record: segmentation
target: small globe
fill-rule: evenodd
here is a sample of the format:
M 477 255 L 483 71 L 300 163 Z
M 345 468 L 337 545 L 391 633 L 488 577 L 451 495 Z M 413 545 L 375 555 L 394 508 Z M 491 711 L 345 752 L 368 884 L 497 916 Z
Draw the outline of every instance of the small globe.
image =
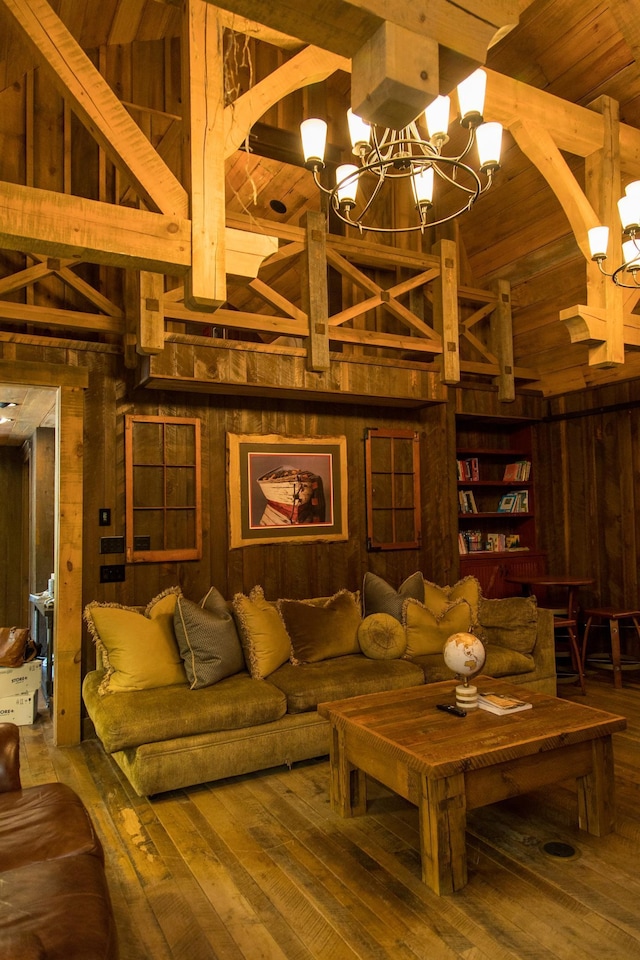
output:
M 444 659 L 446 664 L 453 673 L 462 678 L 468 678 L 473 676 L 481 670 L 485 661 L 485 650 L 481 641 L 471 633 L 460 632 L 452 635 L 446 640 L 443 650 Z

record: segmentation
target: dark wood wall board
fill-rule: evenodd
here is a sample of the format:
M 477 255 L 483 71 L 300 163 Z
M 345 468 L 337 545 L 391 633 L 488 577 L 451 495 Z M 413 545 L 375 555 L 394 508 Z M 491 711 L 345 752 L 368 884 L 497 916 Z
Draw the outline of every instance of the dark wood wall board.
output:
M 25 619 L 26 610 L 25 593 L 23 579 L 23 569 L 26 565 L 22 533 L 23 497 L 23 454 L 21 448 L 4 446 L 0 452 L 0 488 L 2 492 L 0 507 L 0 556 L 3 560 L 0 564 L 0 626 L 27 626 Z

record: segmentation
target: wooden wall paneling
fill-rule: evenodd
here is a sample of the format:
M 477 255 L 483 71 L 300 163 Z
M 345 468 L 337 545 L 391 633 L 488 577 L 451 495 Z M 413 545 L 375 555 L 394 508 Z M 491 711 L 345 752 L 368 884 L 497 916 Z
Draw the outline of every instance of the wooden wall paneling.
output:
M 30 443 L 30 484 L 28 513 L 31 519 L 32 533 L 30 540 L 30 555 L 28 565 L 29 575 L 26 593 L 41 593 L 47 589 L 49 578 L 54 568 L 54 529 L 55 481 L 55 429 L 39 427 L 32 436 Z
M 458 579 L 459 567 L 457 544 L 457 496 L 455 462 L 456 450 L 455 423 L 452 403 L 429 406 L 422 409 L 420 415 L 422 492 L 421 493 L 423 518 L 422 529 L 422 572 L 427 579 L 440 584 L 452 584 Z
M 0 565 L 0 626 L 28 625 L 29 621 L 24 619 L 25 609 L 25 600 L 22 582 L 22 571 L 25 560 L 22 555 L 23 551 L 22 525 L 23 507 L 23 486 L 22 482 L 23 456 L 21 448 L 4 446 L 0 454 L 0 488 L 2 492 L 2 498 L 0 502 L 0 551 L 3 561 Z

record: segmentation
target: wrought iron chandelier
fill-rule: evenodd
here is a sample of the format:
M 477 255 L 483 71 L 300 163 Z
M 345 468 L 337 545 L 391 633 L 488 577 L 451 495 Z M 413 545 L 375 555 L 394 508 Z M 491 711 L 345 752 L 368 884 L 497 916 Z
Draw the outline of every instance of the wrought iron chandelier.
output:
M 638 274 L 640 270 L 640 181 L 634 181 L 625 188 L 625 195 L 619 199 L 617 205 L 622 227 L 622 263 L 610 273 L 606 271 L 604 264 L 607 259 L 607 253 L 609 238 L 609 228 L 605 226 L 592 227 L 588 232 L 591 257 L 597 263 L 601 273 L 611 279 L 617 286 L 634 289 L 640 289 Z
M 320 172 L 323 168 L 328 126 L 324 120 L 313 118 L 305 120 L 300 126 L 305 164 L 312 172 L 317 187 L 328 196 L 333 210 L 343 222 L 364 232 L 393 233 L 424 231 L 427 226 L 436 226 L 459 216 L 471 208 L 480 195 L 490 189 L 495 171 L 499 169 L 502 132 L 500 123 L 483 121 L 486 73 L 479 68 L 457 86 L 457 93 L 460 111 L 460 123 L 467 131 L 467 141 L 459 155 L 450 156 L 443 153 L 443 148 L 449 141 L 450 97 L 438 96 L 424 111 L 428 140 L 422 136 L 418 127 L 419 117 L 401 130 L 379 128 L 364 121 L 349 110 L 348 119 L 353 154 L 360 159 L 360 164 L 342 164 L 336 168 L 336 184 L 328 189 L 320 182 Z M 411 186 L 415 223 L 394 227 L 378 226 L 373 219 L 376 213 L 375 202 L 386 190 L 397 188 L 402 184 Z M 428 215 L 434 204 L 434 190 L 437 179 L 461 194 L 454 206 L 454 210 L 437 219 L 429 219 Z M 479 170 L 470 165 L 470 152 L 477 142 Z

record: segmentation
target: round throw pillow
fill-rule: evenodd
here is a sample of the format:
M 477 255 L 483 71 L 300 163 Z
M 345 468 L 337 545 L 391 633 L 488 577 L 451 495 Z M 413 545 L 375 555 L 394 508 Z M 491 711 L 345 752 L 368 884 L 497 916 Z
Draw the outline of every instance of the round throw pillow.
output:
M 360 623 L 357 636 L 360 648 L 363 654 L 372 659 L 382 660 L 399 658 L 404 654 L 407 643 L 404 629 L 401 623 L 392 615 L 385 613 L 376 613 L 365 617 Z

